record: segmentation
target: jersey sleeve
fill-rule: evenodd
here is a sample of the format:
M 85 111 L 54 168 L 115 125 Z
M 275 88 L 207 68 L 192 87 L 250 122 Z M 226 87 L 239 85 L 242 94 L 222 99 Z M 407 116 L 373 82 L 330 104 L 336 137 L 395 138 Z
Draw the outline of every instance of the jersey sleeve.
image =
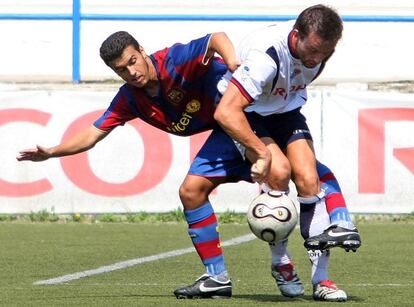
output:
M 211 34 L 206 35 L 206 36 L 193 40 L 188 43 L 184 44 L 178 43 L 174 44 L 170 49 L 170 56 L 174 58 L 175 65 L 181 65 L 191 60 L 198 60 L 199 64 L 203 64 L 203 60 L 206 53 L 207 52 Z
M 201 78 L 205 75 L 208 70 L 210 66 L 210 62 L 207 61 L 207 63 L 204 61 L 208 48 L 210 38 L 210 34 L 201 38 L 193 40 L 186 44 L 176 44 L 172 46 L 169 50 L 167 58 L 167 62 L 170 63 L 165 67 L 174 67 L 173 72 L 171 70 L 170 73 L 176 73 L 187 81 L 192 82 Z
M 252 104 L 267 88 L 271 87 L 278 73 L 278 68 L 276 63 L 270 55 L 259 50 L 253 49 L 250 50 L 245 59 L 237 70 L 233 74 L 230 82 L 237 86 L 240 91 L 247 100 Z
M 128 121 L 138 117 L 131 109 L 128 103 L 128 100 L 126 95 L 121 89 L 114 98 L 111 103 L 107 110 L 101 115 L 101 117 L 96 120 L 93 125 L 97 128 L 103 131 L 108 132 L 118 126 L 123 125 Z

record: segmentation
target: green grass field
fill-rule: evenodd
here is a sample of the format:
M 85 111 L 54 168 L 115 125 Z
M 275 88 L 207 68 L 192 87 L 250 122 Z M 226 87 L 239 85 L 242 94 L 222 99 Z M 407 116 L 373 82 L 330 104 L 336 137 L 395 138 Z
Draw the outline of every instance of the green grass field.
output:
M 310 266 L 298 229 L 291 235 L 290 252 L 296 264 L 298 273 L 305 284 L 305 296 L 297 299 L 288 299 L 280 295 L 270 274 L 270 254 L 266 243 L 256 240 L 224 248 L 228 267 L 233 283 L 233 298 L 229 300 L 177 300 L 171 293 L 176 287 L 192 282 L 204 271 L 197 254 L 191 253 L 137 265 L 131 267 L 55 285 L 33 285 L 38 281 L 89 270 L 123 261 L 190 247 L 191 243 L 186 233 L 186 225 L 182 223 L 52 223 L 0 222 L 0 306 L 258 306 L 298 306 L 343 304 L 347 306 L 413 306 L 414 290 L 414 221 L 361 221 L 358 226 L 362 235 L 363 245 L 356 253 L 333 249 L 330 270 L 331 279 L 348 292 L 349 300 L 345 303 L 328 303 L 314 302 L 311 297 Z M 221 224 L 222 241 L 229 240 L 249 233 L 247 224 L 233 224 Z

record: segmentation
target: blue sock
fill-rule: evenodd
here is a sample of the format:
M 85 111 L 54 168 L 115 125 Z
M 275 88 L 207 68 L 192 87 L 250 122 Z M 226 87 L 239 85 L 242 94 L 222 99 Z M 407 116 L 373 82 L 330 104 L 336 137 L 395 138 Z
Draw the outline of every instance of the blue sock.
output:
M 188 232 L 191 238 L 195 248 L 205 266 L 206 270 L 209 275 L 219 279 L 219 280 L 228 279 L 227 272 L 222 249 L 220 243 L 217 220 L 212 205 L 208 202 L 207 202 L 198 208 L 191 210 L 186 210 L 184 213 L 189 227 Z

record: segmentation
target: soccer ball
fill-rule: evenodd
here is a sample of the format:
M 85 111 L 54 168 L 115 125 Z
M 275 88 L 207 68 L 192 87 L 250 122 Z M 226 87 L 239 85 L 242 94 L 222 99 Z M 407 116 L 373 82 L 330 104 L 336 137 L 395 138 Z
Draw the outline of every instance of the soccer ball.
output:
M 280 191 L 271 191 L 261 194 L 252 201 L 247 212 L 247 218 L 250 229 L 259 239 L 272 243 L 276 243 L 283 240 L 288 237 L 296 225 L 298 220 L 298 214 L 294 202 L 285 194 Z

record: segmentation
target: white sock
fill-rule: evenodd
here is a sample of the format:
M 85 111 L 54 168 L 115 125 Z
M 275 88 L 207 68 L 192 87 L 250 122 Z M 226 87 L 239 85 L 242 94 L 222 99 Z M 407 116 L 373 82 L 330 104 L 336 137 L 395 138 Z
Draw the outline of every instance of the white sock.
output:
M 322 281 L 328 279 L 328 266 L 330 254 L 330 250 L 326 250 L 322 252 L 318 250 L 314 250 L 316 251 L 308 251 L 309 258 L 312 264 L 311 279 L 311 281 L 313 285 L 317 284 Z
M 321 234 L 324 230 L 328 228 L 330 224 L 330 221 L 329 216 L 326 210 L 326 206 L 324 200 L 321 200 L 315 204 L 315 212 L 312 220 L 310 224 L 309 233 L 309 237 L 315 236 Z
M 271 253 L 271 257 L 272 265 L 280 265 L 287 264 L 291 262 L 291 258 L 290 257 L 287 250 L 288 239 L 286 239 L 282 241 L 275 244 L 270 243 L 269 245 Z

